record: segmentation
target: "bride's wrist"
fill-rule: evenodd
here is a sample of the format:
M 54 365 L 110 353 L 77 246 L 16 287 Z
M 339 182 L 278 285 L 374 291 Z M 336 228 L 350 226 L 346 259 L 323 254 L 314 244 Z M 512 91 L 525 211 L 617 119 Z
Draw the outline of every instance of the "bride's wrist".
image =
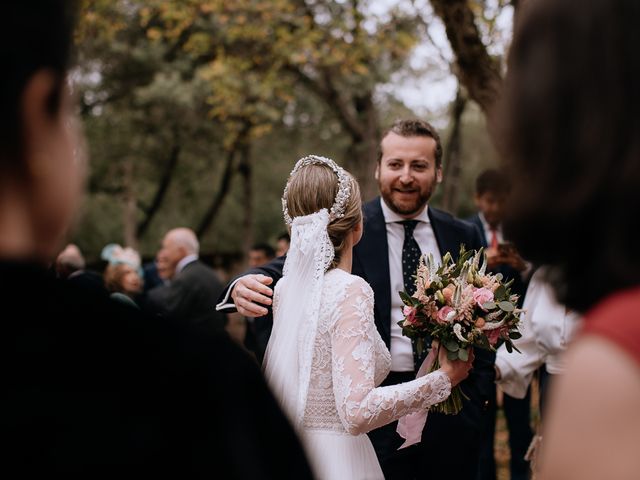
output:
M 449 367 L 448 369 L 446 366 L 442 366 L 437 370 L 439 371 L 447 376 L 450 382 L 453 384 L 453 372 L 451 368 Z

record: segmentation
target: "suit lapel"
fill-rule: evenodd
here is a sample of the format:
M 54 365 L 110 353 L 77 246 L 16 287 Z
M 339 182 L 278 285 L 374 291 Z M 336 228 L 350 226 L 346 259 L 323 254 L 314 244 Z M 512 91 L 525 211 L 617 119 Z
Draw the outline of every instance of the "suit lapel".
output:
M 478 214 L 477 214 L 472 217 L 471 216 L 470 222 L 474 224 L 478 227 L 483 244 L 484 248 L 488 246 L 487 239 L 485 233 L 484 226 Z
M 363 210 L 365 218 L 363 238 L 354 249 L 354 266 L 353 273 L 362 277 L 371 285 L 375 296 L 375 323 L 382 338 L 389 347 L 390 343 L 390 323 L 391 299 L 388 248 L 386 228 L 379 197 L 377 197 L 363 206 Z
M 461 236 L 450 216 L 429 206 L 428 213 L 434 233 L 438 247 L 442 256 L 449 252 L 454 260 L 458 260 Z M 468 244 L 465 248 L 471 248 Z

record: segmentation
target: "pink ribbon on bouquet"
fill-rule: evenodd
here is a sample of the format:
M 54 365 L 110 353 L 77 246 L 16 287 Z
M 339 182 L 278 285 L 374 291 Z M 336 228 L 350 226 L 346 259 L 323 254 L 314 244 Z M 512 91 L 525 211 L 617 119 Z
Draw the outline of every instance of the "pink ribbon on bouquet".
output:
M 396 431 L 406 441 L 397 449 L 399 450 L 410 446 L 420 442 L 423 430 L 426 423 L 428 410 L 425 410 L 406 415 L 399 419 Z M 429 353 L 422 364 L 416 375 L 416 379 L 426 375 L 431 368 L 435 360 L 437 348 L 431 348 Z

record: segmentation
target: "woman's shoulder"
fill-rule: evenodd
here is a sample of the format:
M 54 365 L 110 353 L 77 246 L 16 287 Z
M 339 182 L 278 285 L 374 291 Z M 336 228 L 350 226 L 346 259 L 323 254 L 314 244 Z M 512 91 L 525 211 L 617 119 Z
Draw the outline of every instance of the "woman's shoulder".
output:
M 350 273 L 344 270 L 337 268 L 328 273 L 334 278 L 330 279 L 340 283 L 342 287 L 348 295 L 363 293 L 367 295 L 373 296 L 373 292 L 371 286 L 361 277 Z
M 616 344 L 640 363 L 640 287 L 636 287 L 609 296 L 594 307 L 585 317 L 583 333 L 603 337 Z

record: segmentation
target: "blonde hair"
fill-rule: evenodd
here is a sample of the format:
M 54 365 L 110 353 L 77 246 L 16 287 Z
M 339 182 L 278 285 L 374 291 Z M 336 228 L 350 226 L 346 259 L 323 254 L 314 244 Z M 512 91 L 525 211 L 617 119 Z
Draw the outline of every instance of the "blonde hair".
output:
M 337 174 L 327 165 L 321 164 L 311 164 L 302 167 L 290 177 L 285 197 L 289 214 L 291 218 L 312 214 L 324 208 L 330 211 L 335 201 L 339 186 Z M 346 246 L 346 240 L 348 235 L 358 224 L 362 218 L 361 202 L 359 185 L 352 175 L 345 171 L 349 178 L 351 191 L 345 206 L 344 216 L 331 221 L 328 226 L 327 230 L 335 251 L 335 256 L 330 268 L 335 268 L 339 263 L 343 252 Z
M 104 272 L 104 280 L 106 289 L 110 292 L 118 292 L 126 294 L 132 293 L 126 291 L 123 284 L 123 278 L 129 271 L 133 271 L 137 273 L 135 268 L 128 264 L 122 263 L 118 263 L 116 264 L 108 264 Z

